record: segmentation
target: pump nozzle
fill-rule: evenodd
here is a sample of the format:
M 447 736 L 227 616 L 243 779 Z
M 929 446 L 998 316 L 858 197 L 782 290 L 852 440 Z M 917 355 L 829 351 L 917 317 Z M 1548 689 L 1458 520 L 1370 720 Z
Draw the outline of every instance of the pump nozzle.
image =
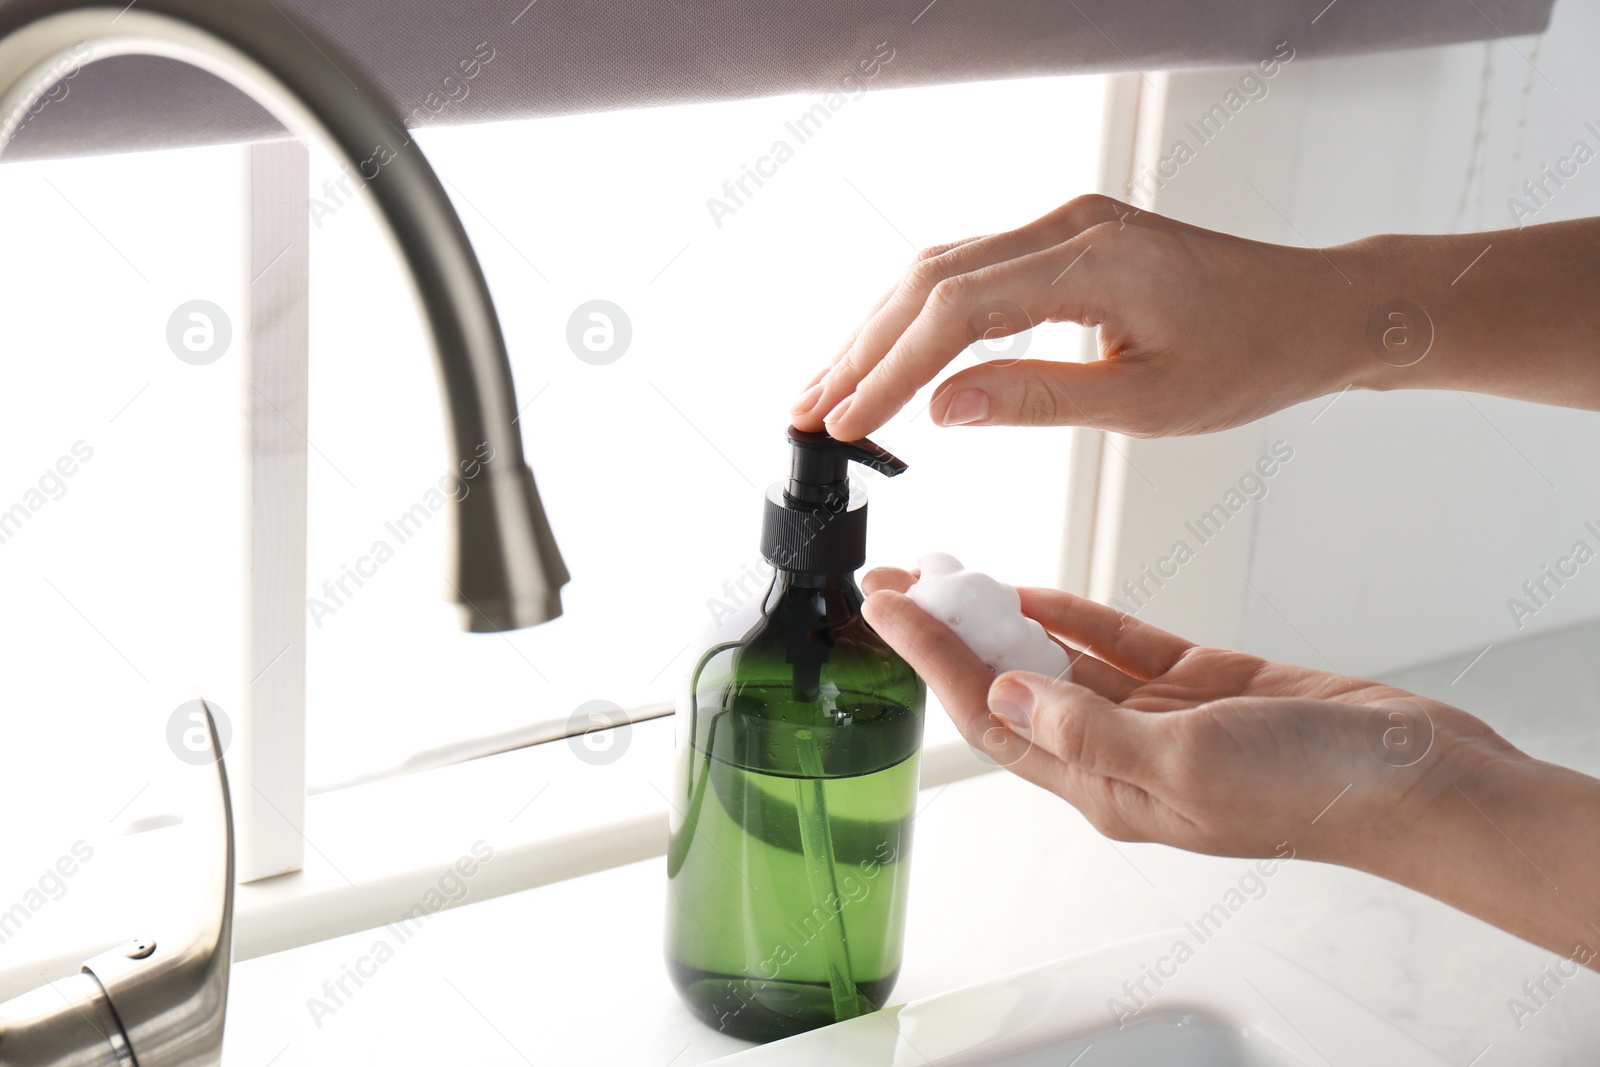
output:
M 792 450 L 791 473 L 786 483 L 769 488 L 763 534 L 763 554 L 772 565 L 781 569 L 817 573 L 851 573 L 865 561 L 866 499 L 859 493 L 852 498 L 849 482 L 849 463 L 858 462 L 892 478 L 908 469 L 906 464 L 870 440 L 839 441 L 825 432 L 802 431 L 791 426 L 787 431 Z
M 850 461 L 858 462 L 892 478 L 908 469 L 906 464 L 867 438 L 851 441 L 839 441 L 824 431 L 803 431 L 790 426 L 787 436 L 793 447 L 792 469 L 786 492 L 794 500 L 809 503 L 825 503 L 848 483 L 848 466 Z

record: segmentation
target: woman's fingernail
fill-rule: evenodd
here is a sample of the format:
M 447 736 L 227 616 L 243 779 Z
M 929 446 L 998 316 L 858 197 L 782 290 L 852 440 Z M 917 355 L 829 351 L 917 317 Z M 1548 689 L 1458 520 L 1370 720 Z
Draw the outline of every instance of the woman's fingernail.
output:
M 821 396 L 823 389 L 822 383 L 818 382 L 805 391 L 791 410 L 791 414 L 800 415 L 810 412 L 816 405 Z
M 1034 705 L 1034 695 L 1028 687 L 1013 679 L 1008 678 L 994 684 L 990 691 L 988 705 L 992 717 L 1008 729 L 1026 739 L 1031 739 L 1031 715 Z
M 985 392 L 975 389 L 962 389 L 955 392 L 940 421 L 942 426 L 952 426 L 968 424 L 988 418 L 990 411 L 990 400 Z
M 833 428 L 847 413 L 854 399 L 853 395 L 846 397 L 829 412 L 824 421 L 830 433 L 834 432 Z

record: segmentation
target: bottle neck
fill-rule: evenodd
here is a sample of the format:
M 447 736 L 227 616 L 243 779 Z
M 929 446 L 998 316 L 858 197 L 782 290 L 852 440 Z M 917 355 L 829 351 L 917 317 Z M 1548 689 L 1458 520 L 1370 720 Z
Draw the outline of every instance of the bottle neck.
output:
M 817 701 L 823 666 L 831 660 L 837 636 L 864 624 L 861 614 L 864 599 L 852 572 L 818 573 L 777 568 L 763 610 L 784 650 L 784 659 L 792 666 L 795 700 Z
M 822 573 L 790 570 L 782 568 L 774 568 L 773 589 L 785 588 L 826 591 L 830 590 L 855 591 L 859 596 L 859 589 L 853 573 Z
M 836 620 L 859 613 L 865 598 L 852 572 L 836 573 L 805 572 L 776 568 L 766 599 L 767 613 L 771 613 L 785 600 L 793 601 L 798 598 L 814 605 L 807 613 L 814 612 L 821 618 Z

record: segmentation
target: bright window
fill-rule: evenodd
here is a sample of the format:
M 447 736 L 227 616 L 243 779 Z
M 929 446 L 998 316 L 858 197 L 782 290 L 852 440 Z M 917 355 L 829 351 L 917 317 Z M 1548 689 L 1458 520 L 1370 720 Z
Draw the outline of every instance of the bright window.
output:
M 338 188 L 336 167 L 314 156 L 310 455 L 308 755 L 313 789 L 384 770 L 434 746 L 566 719 L 596 698 L 628 707 L 670 697 L 727 586 L 757 571 L 762 490 L 785 471 L 784 417 L 795 394 L 923 245 L 1013 227 L 1096 185 L 1103 81 L 1063 78 L 879 92 L 848 100 L 801 144 L 790 126 L 819 99 L 803 96 L 424 131 L 417 137 L 451 192 L 489 276 L 512 354 L 528 453 L 573 578 L 560 621 L 510 635 L 463 635 L 442 595 L 445 521 L 439 517 L 400 542 L 388 525 L 422 498 L 449 466 L 426 336 L 371 211 Z M 0 208 L 9 256 L 0 257 L 0 312 L 9 381 L 0 395 L 0 510 L 22 502 L 29 514 L 0 547 L 1 636 L 9 662 L 0 802 L 33 818 L 7 826 L 19 858 L 6 900 L 80 836 L 106 833 L 158 801 L 145 791 L 171 709 L 202 691 L 226 708 L 243 679 L 244 449 L 242 170 L 237 147 L 0 166 Z M 871 562 L 907 563 L 939 548 L 1019 583 L 1058 581 L 1068 431 L 938 430 L 922 411 L 926 392 L 877 437 L 912 466 L 896 482 L 865 474 L 873 502 Z M 167 341 L 168 317 L 192 299 L 212 300 L 233 318 L 235 356 L 198 368 L 175 359 Z M 569 315 L 594 298 L 616 303 L 631 321 L 631 346 L 608 366 L 580 361 L 566 345 Z M 1028 354 L 1071 359 L 1080 340 L 1075 326 L 1037 329 Z M 393 555 L 335 601 L 326 590 L 382 541 Z M 731 196 L 747 165 L 771 175 Z M 763 162 L 781 139 L 793 150 L 780 164 Z
M 763 567 L 758 548 L 762 492 L 788 469 L 783 422 L 794 397 L 922 245 L 1013 227 L 1095 186 L 1101 118 L 1101 79 L 1065 78 L 873 93 L 847 103 L 802 145 L 789 128 L 816 100 L 805 96 L 431 131 L 418 137 L 450 189 L 489 275 L 514 359 L 526 446 L 573 580 L 560 621 L 506 637 L 459 634 L 439 599 L 443 523 L 410 540 L 365 588 L 310 632 L 310 777 L 313 787 L 461 737 L 569 717 L 584 701 L 605 700 L 627 707 L 670 696 L 725 585 Z M 311 592 L 355 561 L 446 469 L 435 388 L 414 321 L 401 313 L 402 287 L 366 213 L 337 212 L 315 229 L 311 439 L 333 462 L 311 456 Z M 912 466 L 894 483 L 870 474 L 872 561 L 909 563 L 923 551 L 948 549 L 1020 582 L 1056 582 L 1066 468 L 1066 431 L 944 431 L 920 414 L 926 394 L 877 437 Z M 565 344 L 568 316 L 589 299 L 609 299 L 629 315 L 633 341 L 621 359 L 600 367 L 578 360 Z M 725 189 L 782 140 L 795 148 L 791 157 L 736 204 Z M 1040 330 L 1028 353 L 1071 357 L 1077 327 Z M 734 207 L 715 222 L 708 200 Z

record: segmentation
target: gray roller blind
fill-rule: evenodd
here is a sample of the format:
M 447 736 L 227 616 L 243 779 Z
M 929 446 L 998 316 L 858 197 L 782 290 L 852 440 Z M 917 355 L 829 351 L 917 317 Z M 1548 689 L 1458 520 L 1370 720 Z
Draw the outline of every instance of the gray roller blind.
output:
M 1267 61 L 1286 44 L 1301 59 L 1541 32 L 1554 0 L 1213 0 L 811 0 L 759 4 L 740 0 L 387 0 L 270 0 L 284 19 L 334 44 L 340 61 L 353 63 L 377 83 L 413 127 L 797 92 L 843 91 L 1038 75 L 1178 68 Z M 19 132 L 4 158 L 36 158 L 271 138 L 283 132 L 269 115 L 218 79 L 170 60 L 129 56 L 92 63 Z

